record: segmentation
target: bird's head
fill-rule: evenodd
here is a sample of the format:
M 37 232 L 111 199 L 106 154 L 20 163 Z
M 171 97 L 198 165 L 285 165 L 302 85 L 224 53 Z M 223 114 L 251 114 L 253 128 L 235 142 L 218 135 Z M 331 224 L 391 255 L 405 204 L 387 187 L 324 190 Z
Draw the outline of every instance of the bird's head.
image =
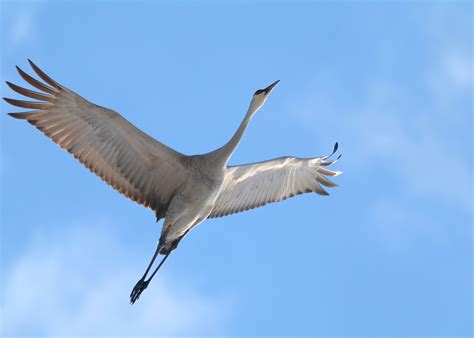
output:
M 280 81 L 281 80 L 277 80 L 266 88 L 257 90 L 254 94 L 252 100 L 250 104 L 249 110 L 252 114 L 256 112 L 265 102 L 267 98 L 272 90 Z

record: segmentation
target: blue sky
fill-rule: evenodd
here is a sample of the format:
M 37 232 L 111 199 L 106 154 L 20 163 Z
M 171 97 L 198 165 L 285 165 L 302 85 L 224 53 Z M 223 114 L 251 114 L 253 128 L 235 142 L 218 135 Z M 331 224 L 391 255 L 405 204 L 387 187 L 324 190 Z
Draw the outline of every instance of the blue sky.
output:
M 222 145 L 233 133 L 243 117 L 252 93 L 278 79 L 282 81 L 253 119 L 231 163 L 247 163 L 285 155 L 305 157 L 327 154 L 339 140 L 343 157 L 336 167 L 344 172 L 328 198 L 307 194 L 278 204 L 201 224 L 180 245 L 134 307 L 128 304 L 128 294 L 146 266 L 161 232 L 151 212 L 119 195 L 28 124 L 7 117 L 12 108 L 1 102 L 1 323 L 3 335 L 209 335 L 420 336 L 472 336 L 472 304 L 472 136 L 473 92 L 472 6 L 470 2 L 204 2 L 1 2 L 1 79 L 23 84 L 13 66 L 28 68 L 26 58 L 31 58 L 56 80 L 96 103 L 116 110 L 152 136 L 186 154 L 203 153 Z M 2 96 L 16 96 L 2 84 Z

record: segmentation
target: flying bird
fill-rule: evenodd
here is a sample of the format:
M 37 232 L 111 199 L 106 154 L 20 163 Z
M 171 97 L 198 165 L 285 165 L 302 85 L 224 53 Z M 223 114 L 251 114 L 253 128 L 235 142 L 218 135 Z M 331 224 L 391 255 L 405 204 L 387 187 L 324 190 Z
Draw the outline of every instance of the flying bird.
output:
M 18 75 L 37 90 L 27 89 L 6 81 L 7 85 L 14 91 L 36 101 L 3 98 L 11 104 L 31 111 L 8 113 L 14 118 L 26 120 L 71 154 L 92 172 L 119 192 L 134 201 L 154 211 L 157 221 L 164 218 L 161 234 L 156 250 L 144 274 L 135 285 L 130 295 L 131 304 L 137 300 L 170 254 L 190 230 L 208 218 L 222 217 L 283 200 L 303 193 L 314 192 L 320 195 L 329 195 L 321 186 L 332 187 L 338 186 L 326 177 L 336 176 L 342 173 L 326 169 L 340 158 L 329 159 L 337 151 L 338 143 L 334 145 L 333 152 L 328 156 L 310 158 L 282 157 L 260 162 L 228 167 L 228 162 L 238 145 L 252 117 L 262 106 L 279 81 L 255 92 L 243 120 L 235 133 L 225 145 L 209 153 L 187 156 L 161 143 L 134 126 L 117 112 L 90 102 L 52 79 L 30 60 L 30 65 L 42 82 L 29 75 L 17 66 Z M 146 279 L 158 255 L 164 256 L 151 275 Z

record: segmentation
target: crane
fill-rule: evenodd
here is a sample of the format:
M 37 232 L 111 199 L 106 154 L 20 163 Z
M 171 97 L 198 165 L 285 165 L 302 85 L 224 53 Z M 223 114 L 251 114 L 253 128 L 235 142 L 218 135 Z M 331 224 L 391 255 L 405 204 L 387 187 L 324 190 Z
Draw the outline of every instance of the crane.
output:
M 279 81 L 255 92 L 243 120 L 235 133 L 225 145 L 209 153 L 187 156 L 161 143 L 134 126 L 118 113 L 110 109 L 94 104 L 52 79 L 30 60 L 27 60 L 41 82 L 16 66 L 19 75 L 36 90 L 30 90 L 7 81 L 7 85 L 14 91 L 35 101 L 4 98 L 10 105 L 30 109 L 29 111 L 8 113 L 14 118 L 26 120 L 81 162 L 84 166 L 126 197 L 154 211 L 157 221 L 164 218 L 161 234 L 154 254 L 143 275 L 135 285 L 130 295 L 131 304 L 135 303 L 167 258 L 189 231 L 206 219 L 230 215 L 289 198 L 303 193 L 314 192 L 320 195 L 329 195 L 321 186 L 332 187 L 338 186 L 327 178 L 337 176 L 342 173 L 326 168 L 340 159 L 329 160 L 339 147 L 336 141 L 331 155 L 311 158 L 282 157 L 260 162 L 234 166 L 227 165 L 251 119 L 262 106 Z M 164 257 L 147 280 L 146 278 L 159 254 Z

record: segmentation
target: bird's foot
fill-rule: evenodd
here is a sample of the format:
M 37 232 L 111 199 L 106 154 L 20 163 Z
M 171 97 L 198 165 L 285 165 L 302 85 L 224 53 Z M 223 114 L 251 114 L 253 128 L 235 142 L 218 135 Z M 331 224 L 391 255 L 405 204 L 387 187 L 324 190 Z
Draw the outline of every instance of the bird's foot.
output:
M 143 278 L 139 280 L 133 289 L 130 295 L 130 303 L 133 304 L 134 304 L 136 300 L 138 300 L 141 294 L 147 287 L 149 283 L 149 281 L 145 281 Z

